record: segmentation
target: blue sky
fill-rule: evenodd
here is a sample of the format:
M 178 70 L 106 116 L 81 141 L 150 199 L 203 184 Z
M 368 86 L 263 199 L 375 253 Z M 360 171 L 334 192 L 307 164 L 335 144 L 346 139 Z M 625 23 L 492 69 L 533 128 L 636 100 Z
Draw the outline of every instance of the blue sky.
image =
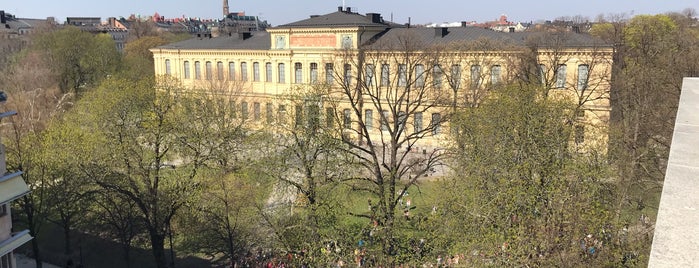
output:
M 501 14 L 507 14 L 510 21 L 525 22 L 552 19 L 563 16 L 582 15 L 593 19 L 599 14 L 617 14 L 624 13 L 628 15 L 665 13 L 671 11 L 680 11 L 686 8 L 693 8 L 699 11 L 699 1 L 689 0 L 587 0 L 583 1 L 525 0 L 474 1 L 468 0 L 437 0 L 431 1 L 419 0 L 345 0 L 345 4 L 361 13 L 381 13 L 386 20 L 392 18 L 397 23 L 407 23 L 409 18 L 414 25 L 433 22 L 480 21 L 496 20 Z M 100 17 L 104 20 L 108 17 L 127 17 L 131 14 L 152 15 L 156 12 L 165 17 L 186 17 L 218 18 L 222 16 L 222 0 L 124 0 L 112 1 L 78 0 L 8 0 L 0 5 L 0 9 L 20 17 L 33 18 L 43 18 L 51 16 L 62 22 L 67 17 L 79 16 Z M 306 18 L 310 15 L 331 13 L 342 5 L 342 0 L 259 0 L 246 1 L 229 0 L 230 11 L 244 11 L 248 15 L 256 15 L 275 25 L 283 24 Z

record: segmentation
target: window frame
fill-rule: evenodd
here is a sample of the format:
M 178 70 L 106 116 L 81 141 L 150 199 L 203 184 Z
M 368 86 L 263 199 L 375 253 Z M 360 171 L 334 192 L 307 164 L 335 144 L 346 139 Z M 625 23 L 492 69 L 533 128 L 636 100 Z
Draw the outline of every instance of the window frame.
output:
M 285 64 L 283 63 L 279 63 L 278 66 L 278 83 L 285 83 Z
M 253 81 L 255 82 L 259 82 L 261 81 L 260 70 L 260 63 L 258 62 L 253 62 Z
M 266 82 L 270 82 L 270 83 L 274 81 L 273 78 L 273 70 L 272 63 L 270 62 L 266 62 L 265 65 L 265 76 L 266 74 L 265 80 Z
M 248 81 L 248 77 L 247 62 L 241 62 L 240 65 L 240 69 L 241 81 Z
M 228 77 L 229 81 L 235 81 L 236 79 L 236 66 L 235 62 L 231 61 L 229 61 L 228 64 Z
M 390 65 L 385 63 L 381 65 L 381 75 L 380 86 L 385 87 L 389 86 L 390 84 Z
M 556 75 L 555 88 L 564 88 L 566 87 L 567 79 L 567 65 L 565 64 L 558 64 L 556 68 Z
M 295 63 L 294 64 L 294 83 L 297 84 L 302 84 L 303 82 L 303 74 L 302 63 L 298 62 L 297 62 Z
M 184 61 L 183 66 L 184 79 L 191 79 L 191 75 L 190 62 L 188 61 Z
M 220 81 L 224 80 L 224 70 L 223 63 L 222 61 L 218 61 L 217 64 L 217 79 Z
M 201 63 L 200 61 L 196 61 L 194 62 L 195 72 L 195 80 L 201 80 L 202 78 L 201 71 Z
M 579 64 L 578 67 L 577 90 L 582 91 L 586 90 L 588 88 L 589 84 L 589 68 L 590 68 L 588 64 Z M 584 70 L 584 75 L 581 74 L 581 70 Z

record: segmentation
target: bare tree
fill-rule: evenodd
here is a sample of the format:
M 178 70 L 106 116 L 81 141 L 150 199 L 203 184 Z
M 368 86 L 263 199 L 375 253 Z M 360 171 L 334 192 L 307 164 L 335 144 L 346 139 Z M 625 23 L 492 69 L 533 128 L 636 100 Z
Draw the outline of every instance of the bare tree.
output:
M 394 236 L 396 225 L 396 212 L 401 208 L 399 203 L 410 187 L 415 186 L 419 179 L 429 174 L 440 163 L 442 152 L 437 145 L 440 137 L 444 133 L 443 126 L 450 116 L 449 97 L 448 91 L 435 89 L 430 81 L 430 67 L 438 64 L 437 53 L 410 33 L 403 32 L 357 50 L 343 50 L 335 61 L 343 64 L 335 66 L 334 78 L 338 82 L 332 85 L 329 96 L 340 121 L 338 137 L 346 146 L 345 151 L 354 157 L 360 168 L 352 185 L 354 189 L 372 194 L 371 212 L 357 216 L 365 217 L 375 224 L 375 238 L 381 246 L 381 251 L 388 264 L 391 260 L 389 256 L 396 252 Z M 420 154 L 418 148 L 424 150 Z

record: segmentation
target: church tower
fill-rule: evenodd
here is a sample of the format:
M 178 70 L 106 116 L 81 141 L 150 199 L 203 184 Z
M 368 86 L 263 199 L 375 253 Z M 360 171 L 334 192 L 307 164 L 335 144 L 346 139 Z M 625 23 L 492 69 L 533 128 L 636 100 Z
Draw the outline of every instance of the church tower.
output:
M 229 14 L 230 13 L 229 10 L 228 0 L 223 0 L 223 13 L 224 17 L 227 17 Z

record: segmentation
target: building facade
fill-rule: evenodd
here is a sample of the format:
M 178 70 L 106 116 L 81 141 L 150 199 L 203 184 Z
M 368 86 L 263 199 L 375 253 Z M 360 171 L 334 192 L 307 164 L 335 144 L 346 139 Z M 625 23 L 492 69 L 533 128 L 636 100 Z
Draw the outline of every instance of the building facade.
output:
M 550 91 L 550 96 L 569 98 L 578 104 L 576 144 L 592 144 L 592 140 L 605 143 L 610 109 L 609 96 L 613 48 L 583 34 L 571 33 L 500 32 L 476 27 L 457 27 L 417 28 L 385 21 L 380 14 L 370 13 L 363 15 L 338 7 L 338 11 L 324 15 L 314 15 L 307 19 L 255 32 L 224 36 L 192 39 L 151 49 L 154 56 L 156 75 L 174 78 L 190 90 L 214 90 L 226 95 L 232 92 L 238 98 L 235 109 L 252 116 L 244 118 L 262 125 L 273 124 L 265 120 L 286 115 L 299 121 L 300 113 L 308 114 L 308 107 L 295 107 L 288 100 L 298 89 L 324 87 L 335 102 L 313 104 L 323 106 L 311 109 L 329 113 L 327 123 L 333 118 L 350 128 L 368 127 L 368 133 L 356 131 L 356 136 L 369 135 L 383 136 L 393 121 L 401 131 L 418 132 L 426 126 L 440 125 L 454 109 L 476 106 L 487 92 L 517 79 L 536 80 Z M 381 102 L 388 103 L 414 98 L 419 96 L 425 109 L 410 110 L 409 115 L 398 109 L 382 108 Z M 420 142 L 427 146 L 440 146 L 448 128 L 436 127 Z M 357 100 L 350 96 L 358 91 Z M 405 99 L 390 99 L 410 96 Z
M 29 189 L 27 185 L 23 180 L 21 171 L 8 173 L 6 165 L 6 157 L 5 146 L 0 143 L 0 171 L 2 175 L 0 178 L 0 268 L 16 268 L 16 261 L 14 255 L 14 250 L 31 240 L 32 238 L 28 230 L 19 231 L 15 231 L 12 225 L 11 206 L 11 202 L 29 193 Z M 17 114 L 14 112 L 5 112 L 0 115 L 0 119 Z

